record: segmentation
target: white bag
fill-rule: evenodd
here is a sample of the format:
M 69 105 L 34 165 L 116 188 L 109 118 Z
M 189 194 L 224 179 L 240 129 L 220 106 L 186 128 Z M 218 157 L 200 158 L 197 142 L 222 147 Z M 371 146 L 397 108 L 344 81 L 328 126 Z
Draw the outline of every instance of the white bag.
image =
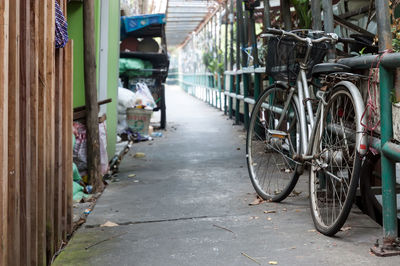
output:
M 154 99 L 146 83 L 140 82 L 136 84 L 136 106 L 139 105 L 141 105 L 147 107 L 146 109 L 154 109 L 156 106 Z

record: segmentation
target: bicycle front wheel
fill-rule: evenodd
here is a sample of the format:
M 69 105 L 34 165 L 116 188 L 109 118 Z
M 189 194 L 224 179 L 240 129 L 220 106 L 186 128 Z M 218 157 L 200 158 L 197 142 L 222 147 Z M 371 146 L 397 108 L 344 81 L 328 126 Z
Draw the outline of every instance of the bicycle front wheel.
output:
M 357 125 L 360 121 L 361 114 L 357 113 L 353 97 L 347 89 L 341 86 L 333 91 L 321 118 L 319 122 L 316 135 L 313 144 L 313 153 L 315 158 L 312 162 L 310 173 L 310 199 L 312 216 L 316 229 L 320 232 L 326 235 L 331 236 L 338 232 L 344 224 L 348 216 L 352 206 L 358 184 L 359 175 L 361 166 L 361 158 L 357 151 L 357 134 L 362 134 L 356 130 Z
M 262 94 L 253 109 L 250 122 L 246 143 L 247 164 L 250 178 L 253 185 L 258 195 L 264 199 L 276 202 L 282 201 L 291 193 L 297 182 L 299 175 L 296 170 L 297 164 L 293 159 L 293 155 L 299 152 L 300 148 L 300 126 L 297 108 L 293 98 L 287 103 L 289 91 L 276 85 L 272 85 Z M 288 106 L 285 113 L 284 106 Z

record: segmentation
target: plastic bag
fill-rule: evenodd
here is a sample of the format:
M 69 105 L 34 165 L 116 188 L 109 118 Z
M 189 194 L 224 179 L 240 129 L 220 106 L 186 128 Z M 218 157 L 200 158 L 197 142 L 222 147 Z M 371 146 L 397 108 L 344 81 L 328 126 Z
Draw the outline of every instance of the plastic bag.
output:
M 135 106 L 136 97 L 135 93 L 127 89 L 120 87 L 118 89 L 118 112 L 121 113 L 125 113 L 127 108 L 134 108 Z
M 156 106 L 154 99 L 146 83 L 140 82 L 136 84 L 136 106 L 143 106 L 147 109 L 154 109 Z
M 87 146 L 86 127 L 82 124 L 75 121 L 73 125 L 74 129 L 74 133 L 76 138 L 76 142 L 73 151 L 73 161 L 76 165 L 78 169 L 81 176 L 87 175 Z M 101 167 L 101 174 L 104 175 L 108 170 L 108 157 L 106 148 L 107 146 L 107 139 L 106 126 L 105 122 L 99 124 L 100 157 Z

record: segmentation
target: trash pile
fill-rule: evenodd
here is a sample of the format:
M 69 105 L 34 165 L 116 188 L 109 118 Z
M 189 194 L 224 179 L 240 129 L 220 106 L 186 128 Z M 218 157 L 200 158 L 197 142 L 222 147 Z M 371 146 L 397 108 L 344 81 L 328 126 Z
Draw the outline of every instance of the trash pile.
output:
M 86 148 L 87 144 L 86 130 L 86 126 L 79 122 L 74 122 L 73 125 L 73 193 L 73 201 L 78 202 L 85 201 L 91 197 L 92 187 L 88 185 L 87 166 L 87 152 Z M 108 158 L 107 151 L 107 139 L 106 126 L 105 122 L 99 123 L 100 158 L 101 174 L 104 175 L 108 172 L 109 168 Z
M 154 133 L 150 123 L 154 108 L 156 108 L 156 104 L 152 95 L 146 83 L 142 82 L 137 82 L 135 92 L 125 88 L 119 87 L 118 92 L 118 121 L 117 132 L 121 139 L 122 140 L 128 140 L 132 137 L 140 141 L 152 139 L 151 135 Z

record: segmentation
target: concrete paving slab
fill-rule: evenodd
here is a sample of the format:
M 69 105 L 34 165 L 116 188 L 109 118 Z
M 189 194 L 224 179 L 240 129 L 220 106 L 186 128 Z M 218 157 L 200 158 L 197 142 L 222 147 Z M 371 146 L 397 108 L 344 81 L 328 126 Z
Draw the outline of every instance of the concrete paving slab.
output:
M 55 265 L 258 265 L 267 265 L 274 260 L 280 265 L 399 265 L 400 257 L 384 258 L 375 257 L 368 251 L 376 239 L 381 237 L 382 229 L 355 207 L 342 231 L 334 237 L 327 237 L 315 232 L 309 208 L 307 176 L 302 176 L 295 190 L 301 194 L 290 197 L 280 204 L 264 202 L 255 206 L 248 206 L 256 197 L 248 176 L 245 159 L 245 133 L 242 126 L 235 126 L 221 112 L 186 94 L 177 87 L 167 87 L 168 128 L 163 137 L 150 142 L 135 144 L 130 154 L 126 156 L 120 168 L 119 182 L 111 184 L 102 195 L 86 224 L 77 231 L 67 247 L 56 260 Z M 139 159 L 132 157 L 137 152 L 144 152 L 147 157 Z M 119 225 L 114 227 L 101 227 L 107 220 Z M 276 211 L 267 214 L 263 211 Z

